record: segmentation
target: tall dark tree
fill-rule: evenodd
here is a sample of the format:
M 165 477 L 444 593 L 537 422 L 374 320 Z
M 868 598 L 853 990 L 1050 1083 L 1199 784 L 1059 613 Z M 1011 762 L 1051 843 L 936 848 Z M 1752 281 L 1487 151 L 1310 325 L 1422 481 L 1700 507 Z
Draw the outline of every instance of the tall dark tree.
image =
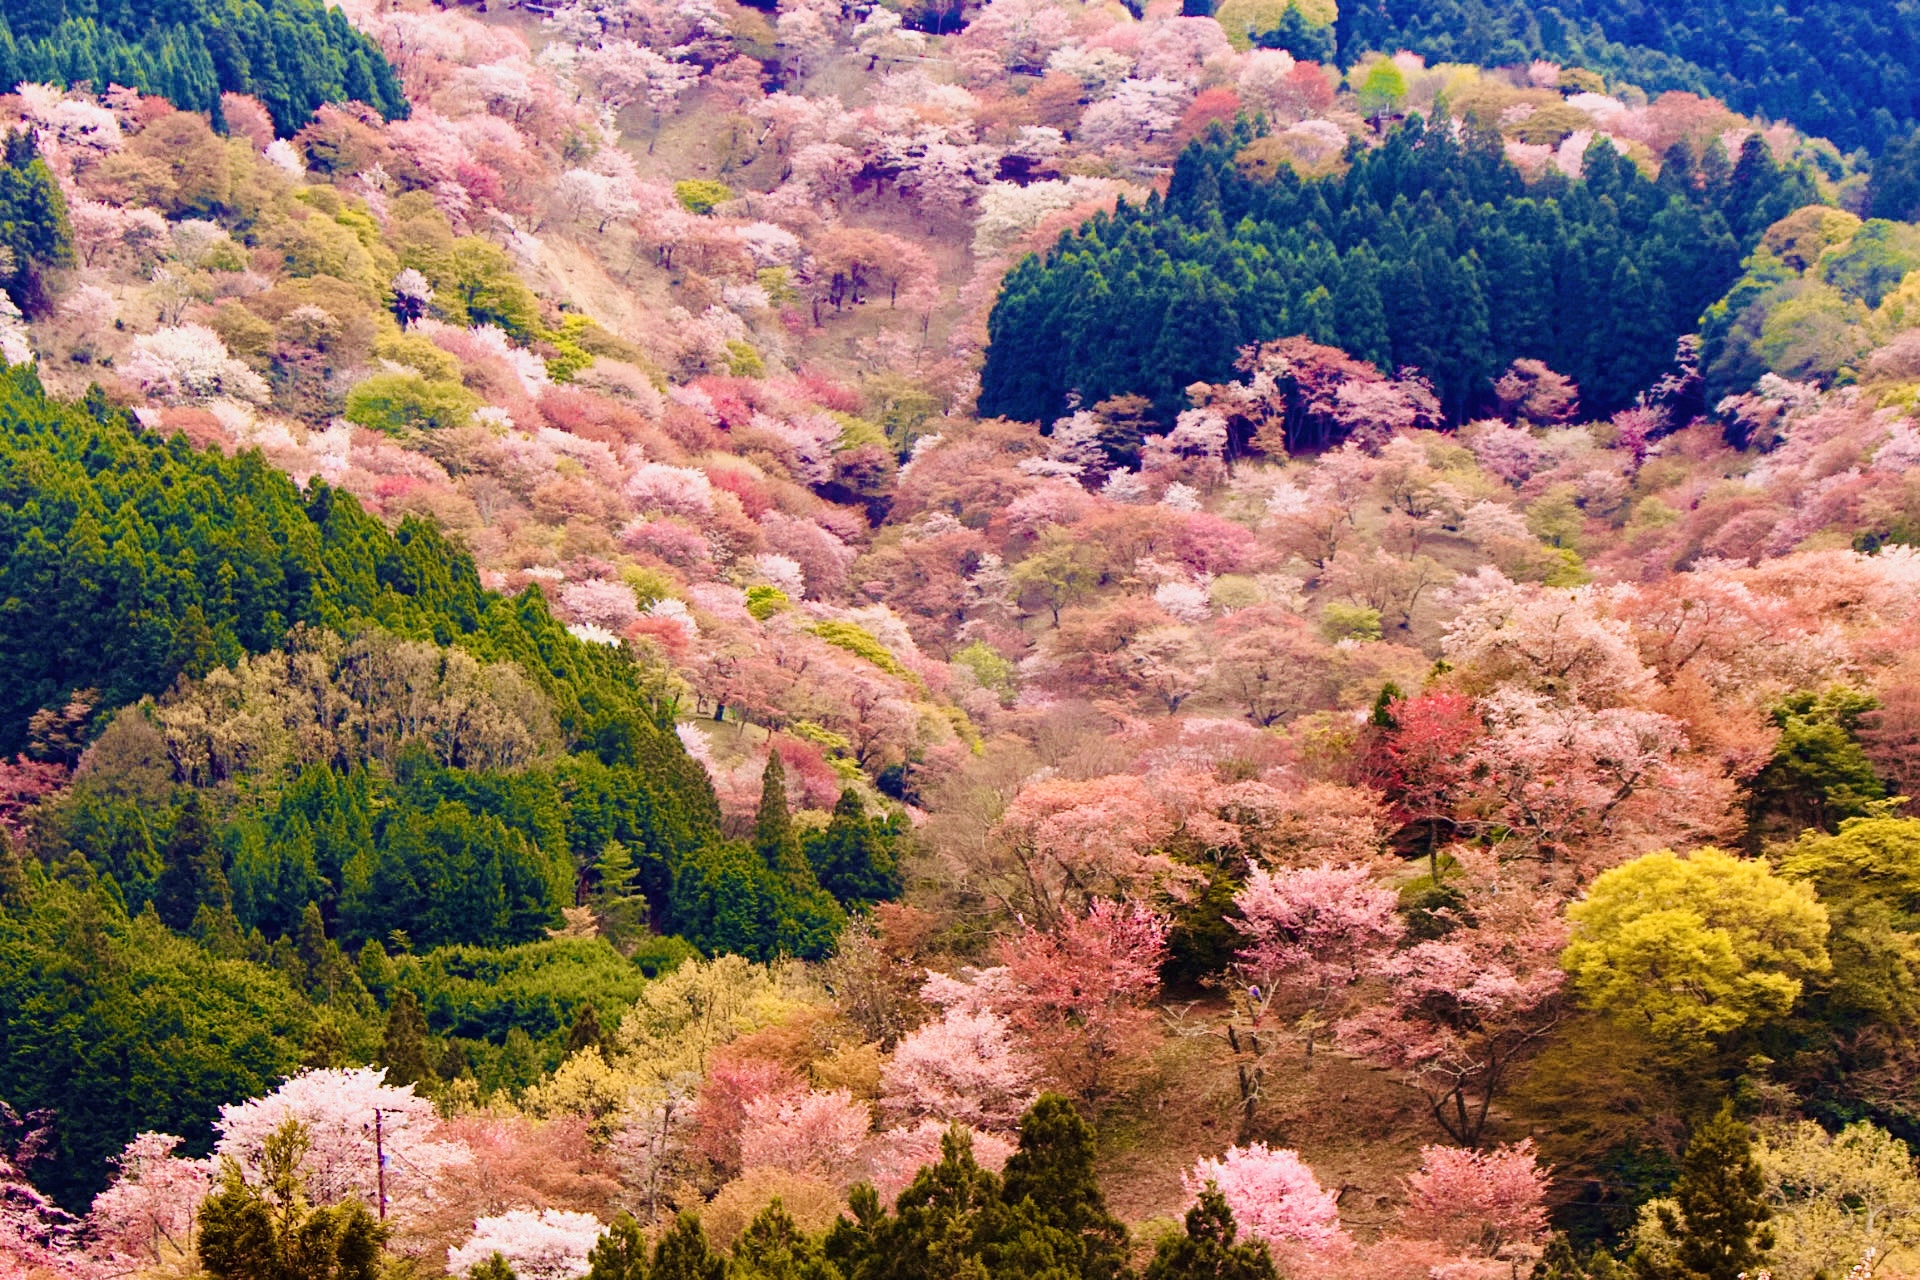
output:
M 648 1242 L 639 1224 L 631 1214 L 623 1212 L 615 1217 L 588 1254 L 589 1269 L 587 1280 L 648 1280 Z
M 841 792 L 828 825 L 807 840 L 807 857 L 819 884 L 843 904 L 870 903 L 891 899 L 900 892 L 899 878 L 889 840 L 868 816 L 864 802 L 856 791 L 849 787 Z
M 1237 1227 L 1228 1204 L 1215 1186 L 1210 1184 L 1201 1190 L 1197 1204 L 1186 1213 L 1184 1234 L 1163 1239 L 1144 1273 L 1144 1280 L 1279 1280 L 1267 1247 L 1262 1242 L 1236 1243 Z
M 175 820 L 163 856 L 163 867 L 153 904 L 163 923 L 180 932 L 190 928 L 201 906 L 219 912 L 232 908 L 232 897 L 213 830 L 198 792 L 190 792 Z
M 1753 1154 L 1752 1129 L 1734 1115 L 1730 1102 L 1693 1134 L 1682 1158 L 1681 1172 L 1672 1193 L 1673 1206 L 1660 1209 L 1660 1225 L 1677 1243 L 1671 1263 L 1638 1253 L 1632 1261 L 1640 1280 L 1736 1280 L 1755 1271 L 1774 1241 L 1771 1230 L 1764 1225 L 1772 1214 L 1765 1198 L 1765 1178 Z
M 411 988 L 401 986 L 395 992 L 390 1005 L 384 1033 L 380 1060 L 389 1083 L 396 1085 L 430 1083 L 435 1079 L 428 1055 L 428 1028 L 419 998 Z
M 698 1217 L 683 1211 L 673 1225 L 661 1238 L 654 1252 L 650 1280 L 725 1280 L 727 1272 L 726 1259 L 711 1248 Z

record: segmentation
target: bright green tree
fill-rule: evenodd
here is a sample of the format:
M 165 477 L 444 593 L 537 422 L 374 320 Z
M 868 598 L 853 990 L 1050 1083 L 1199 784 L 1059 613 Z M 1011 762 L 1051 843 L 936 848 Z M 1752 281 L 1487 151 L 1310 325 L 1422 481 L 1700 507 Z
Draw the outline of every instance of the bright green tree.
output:
M 1562 959 L 1577 994 L 1588 1007 L 1633 1023 L 1669 1047 L 1688 1054 L 1745 1025 L 1785 1016 L 1802 992 L 1804 981 L 1829 971 L 1827 914 L 1808 885 L 1776 876 L 1767 864 L 1706 848 L 1683 857 L 1669 851 L 1655 852 L 1601 874 L 1584 899 L 1567 910 L 1574 932 Z

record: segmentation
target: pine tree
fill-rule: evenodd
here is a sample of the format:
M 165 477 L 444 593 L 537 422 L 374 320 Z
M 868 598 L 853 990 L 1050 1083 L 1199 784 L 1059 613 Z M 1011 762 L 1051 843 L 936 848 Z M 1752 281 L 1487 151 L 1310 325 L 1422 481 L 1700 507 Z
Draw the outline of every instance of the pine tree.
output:
M 648 1280 L 649 1271 L 646 1238 L 638 1223 L 631 1214 L 623 1212 L 615 1217 L 588 1255 L 589 1269 L 587 1280 Z
M 843 904 L 870 903 L 891 899 L 899 893 L 898 877 L 888 845 L 867 815 L 864 804 L 857 792 L 849 787 L 841 792 L 827 827 L 808 842 L 808 858 L 819 884 Z
M 1078 1269 L 1083 1277 L 1115 1276 L 1125 1271 L 1127 1240 L 1126 1226 L 1108 1213 L 1095 1172 L 1095 1133 L 1066 1097 L 1051 1093 L 1042 1095 L 1020 1120 L 1018 1150 L 1009 1158 L 1003 1174 L 1001 1197 L 1009 1206 L 1030 1202 L 1047 1224 L 1077 1239 L 1085 1252 Z
M 410 988 L 402 987 L 394 992 L 384 1033 L 380 1063 L 386 1070 L 386 1080 L 390 1085 L 430 1084 L 434 1078 L 428 1057 L 427 1026 L 418 996 Z
M 566 1050 L 568 1056 L 590 1047 L 605 1052 L 608 1038 L 604 1032 L 591 1002 L 585 1002 L 579 1007 L 569 1032 Z
M 725 1280 L 727 1268 L 725 1259 L 711 1249 L 698 1217 L 692 1213 L 683 1211 L 672 1226 L 661 1238 L 655 1250 L 650 1280 Z
M 231 895 L 221 860 L 199 793 L 191 791 L 177 816 L 163 855 L 163 868 L 153 904 L 163 923 L 182 933 L 190 928 L 202 905 L 217 911 L 231 908 Z
M 1231 1210 L 1217 1188 L 1210 1183 L 1200 1192 L 1199 1201 L 1186 1215 L 1184 1235 L 1164 1238 L 1144 1273 L 1144 1280 L 1279 1280 L 1265 1243 L 1235 1244 L 1237 1229 Z
M 783 876 L 805 865 L 799 855 L 788 807 L 784 767 L 776 749 L 770 752 L 762 777 L 762 793 L 755 819 L 754 848 L 768 868 Z
M 1752 1152 L 1753 1135 L 1749 1126 L 1735 1117 L 1730 1101 L 1692 1136 L 1682 1158 L 1681 1174 L 1674 1187 L 1672 1205 L 1659 1208 L 1661 1227 L 1678 1242 L 1672 1266 L 1659 1263 L 1643 1253 L 1634 1257 L 1635 1270 L 1642 1280 L 1734 1280 L 1757 1269 L 1763 1254 L 1773 1246 L 1772 1232 L 1763 1225 L 1772 1214 L 1764 1198 L 1765 1178 Z

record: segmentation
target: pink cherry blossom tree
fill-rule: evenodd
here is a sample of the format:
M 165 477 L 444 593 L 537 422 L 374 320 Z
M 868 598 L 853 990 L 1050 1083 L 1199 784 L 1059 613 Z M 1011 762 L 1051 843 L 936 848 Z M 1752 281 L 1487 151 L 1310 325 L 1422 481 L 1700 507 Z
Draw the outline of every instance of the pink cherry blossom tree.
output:
M 907 1118 L 934 1118 L 986 1128 L 1011 1128 L 1034 1097 L 1038 1066 L 1016 1043 L 1006 1018 L 991 1010 L 961 1002 L 904 1037 L 882 1071 L 882 1110 Z
M 142 1266 L 162 1264 L 170 1253 L 182 1256 L 191 1245 L 190 1235 L 196 1213 L 211 1187 L 212 1161 L 184 1159 L 174 1154 L 182 1139 L 173 1135 L 145 1132 L 131 1140 L 117 1160 L 117 1172 L 113 1182 L 93 1202 L 86 1220 L 90 1251 L 116 1261 Z
M 1318 1031 L 1341 1013 L 1346 994 L 1400 938 L 1404 928 L 1396 913 L 1397 893 L 1374 883 L 1366 867 L 1322 865 L 1270 872 L 1256 867 L 1234 901 L 1242 918 L 1231 921 L 1247 943 L 1238 953 L 1237 969 L 1250 981 L 1250 1003 L 1262 1012 L 1282 993 L 1303 1010 L 1299 1022 L 1310 1064 Z
M 1559 1020 L 1563 974 L 1558 961 L 1567 936 L 1555 903 L 1529 884 L 1497 870 L 1473 868 L 1460 912 L 1440 912 L 1442 922 L 1455 926 L 1444 935 L 1389 954 L 1377 967 L 1386 980 L 1384 1000 L 1344 1021 L 1336 1031 L 1340 1045 L 1377 1066 L 1400 1073 L 1424 1093 L 1436 1123 L 1459 1145 L 1476 1147 L 1493 1103 L 1514 1067 Z
M 1290 1149 L 1270 1149 L 1264 1143 L 1256 1142 L 1230 1148 L 1220 1157 L 1201 1158 L 1182 1181 L 1189 1195 L 1196 1198 L 1209 1183 L 1217 1187 L 1233 1212 L 1235 1222 L 1248 1235 L 1276 1247 L 1300 1249 L 1313 1254 L 1339 1254 L 1352 1246 L 1340 1223 L 1334 1194 L 1323 1190 L 1311 1169 Z
M 740 1142 L 742 1168 L 767 1167 L 812 1174 L 839 1182 L 852 1170 L 871 1129 L 872 1113 L 867 1104 L 855 1100 L 846 1089 L 814 1090 L 798 1096 L 757 1098 L 746 1104 Z

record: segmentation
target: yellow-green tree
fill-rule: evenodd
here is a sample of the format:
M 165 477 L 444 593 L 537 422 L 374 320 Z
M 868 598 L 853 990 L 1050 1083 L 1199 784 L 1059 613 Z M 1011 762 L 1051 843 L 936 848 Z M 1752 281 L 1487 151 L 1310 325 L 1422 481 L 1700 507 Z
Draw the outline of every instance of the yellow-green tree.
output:
M 1810 886 L 1776 876 L 1768 864 L 1705 847 L 1685 857 L 1664 849 L 1610 870 L 1595 880 L 1586 899 L 1567 910 L 1574 931 L 1562 958 L 1575 992 L 1590 1009 L 1637 1024 L 1663 1046 L 1684 1052 L 1703 1050 L 1715 1039 L 1750 1024 L 1784 1016 L 1800 996 L 1805 980 L 1829 971 L 1827 913 Z

